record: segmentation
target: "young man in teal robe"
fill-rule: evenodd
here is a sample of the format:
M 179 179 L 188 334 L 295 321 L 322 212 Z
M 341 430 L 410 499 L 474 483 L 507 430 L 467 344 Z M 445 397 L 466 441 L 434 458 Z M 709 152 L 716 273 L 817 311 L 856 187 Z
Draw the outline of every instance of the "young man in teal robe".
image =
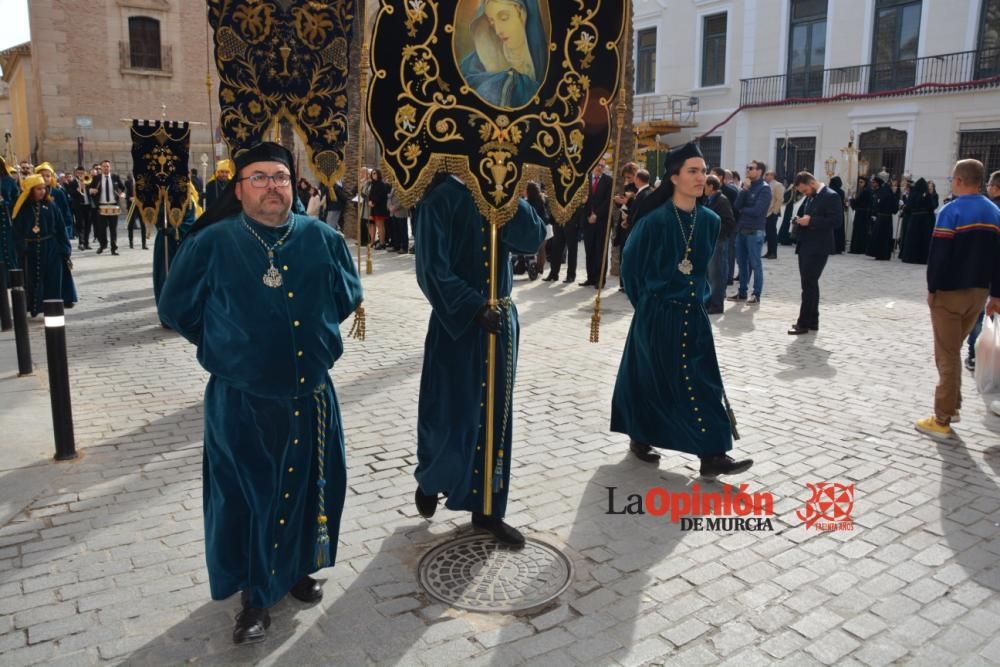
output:
M 669 153 L 661 186 L 647 199 L 622 252 L 621 281 L 635 312 L 625 345 L 613 395 L 611 430 L 631 436 L 630 449 L 642 461 L 656 463 L 660 457 L 652 448 L 663 448 L 697 455 L 701 460 L 701 475 L 706 477 L 743 472 L 751 467 L 752 460 L 735 461 L 725 453 L 732 449 L 731 421 L 724 405 L 722 380 L 714 346 L 711 322 L 703 305 L 710 295 L 707 274 L 721 226 L 719 215 L 695 202 L 703 195 L 706 176 L 705 162 L 697 145 L 690 143 Z
M 211 375 L 205 394 L 203 498 L 208 572 L 212 598 L 223 599 L 242 591 L 242 605 L 233 634 L 234 643 L 264 640 L 270 621 L 268 609 L 287 593 L 304 602 L 319 602 L 323 588 L 310 574 L 334 563 L 346 488 L 345 444 L 339 409 L 329 370 L 344 351 L 339 325 L 361 304 L 361 284 L 343 235 L 317 219 L 292 213 L 295 175 L 291 153 L 277 144 L 265 142 L 242 153 L 236 160 L 236 176 L 213 208 L 201 216 L 181 245 L 160 296 L 158 309 L 161 320 L 197 346 L 198 361 Z
M 512 432 L 512 398 L 519 333 L 517 311 L 510 299 L 512 280 L 509 253 L 533 254 L 545 238 L 544 224 L 527 202 L 521 199 L 514 217 L 499 230 L 497 286 L 500 309 L 488 308 L 490 247 L 489 223 L 481 216 L 467 187 L 455 177 L 441 174 L 418 205 L 415 223 L 417 282 L 433 309 L 428 328 L 420 387 L 415 501 L 419 514 L 429 519 L 436 510 L 439 494 L 447 496 L 445 505 L 449 510 L 471 512 L 473 525 L 494 535 L 499 542 L 517 547 L 524 546 L 524 536 L 504 522 L 510 479 Z M 495 370 L 494 449 L 492 460 L 486 460 L 485 430 L 487 379 L 487 349 L 490 331 L 497 334 L 497 361 Z M 484 486 L 488 466 L 493 480 L 490 490 Z M 492 500 L 487 513 L 484 500 L 488 492 Z

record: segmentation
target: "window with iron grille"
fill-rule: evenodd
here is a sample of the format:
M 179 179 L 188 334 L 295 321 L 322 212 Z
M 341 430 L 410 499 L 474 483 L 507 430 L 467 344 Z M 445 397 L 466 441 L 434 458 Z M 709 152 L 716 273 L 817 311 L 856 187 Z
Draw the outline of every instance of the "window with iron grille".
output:
M 130 64 L 132 68 L 160 70 L 162 66 L 161 57 L 160 22 L 154 18 L 137 16 L 129 18 L 129 46 Z
M 727 12 L 703 17 L 703 38 L 701 86 L 723 85 L 725 80 L 726 43 L 727 27 Z
M 825 62 L 825 46 L 827 19 L 827 0 L 792 0 L 788 52 L 788 79 L 786 96 L 790 98 L 806 98 L 823 96 L 823 74 Z
M 1000 128 L 995 129 L 959 132 L 959 148 L 958 159 L 976 159 L 984 164 L 987 178 L 991 173 L 1000 169 Z
M 638 31 L 636 45 L 636 87 L 635 92 L 638 94 L 654 92 L 655 88 L 656 42 L 656 28 L 651 28 Z
M 699 140 L 699 145 L 707 165 L 709 168 L 721 166 L 721 136 L 712 136 L 708 137 L 704 137 Z
M 799 171 L 808 171 L 813 172 L 815 168 L 816 144 L 816 137 L 790 137 L 786 142 L 786 138 L 779 138 L 776 143 L 774 171 L 777 179 L 784 183 L 790 183 Z

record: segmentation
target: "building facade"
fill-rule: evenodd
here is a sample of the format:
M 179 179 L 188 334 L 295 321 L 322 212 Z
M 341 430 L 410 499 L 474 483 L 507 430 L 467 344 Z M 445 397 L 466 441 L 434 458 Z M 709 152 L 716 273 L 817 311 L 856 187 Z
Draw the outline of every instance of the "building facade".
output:
M 787 180 L 804 168 L 820 176 L 836 172 L 850 185 L 858 172 L 932 178 L 945 193 L 952 163 L 961 156 L 981 159 L 989 170 L 1000 169 L 1000 0 L 635 0 L 636 109 L 659 107 L 658 100 L 688 98 L 699 110 L 695 127 L 682 129 L 662 139 L 673 145 L 699 137 L 709 163 L 742 172 L 747 159 L 761 159 Z
M 193 122 L 190 167 L 202 170 L 201 155 L 213 164 L 209 108 L 218 117 L 217 87 L 214 62 L 206 59 L 208 28 L 205 3 L 176 0 L 102 0 L 84 5 L 68 0 L 33 0 L 29 4 L 31 42 L 0 53 L 0 63 L 9 86 L 9 103 L 13 117 L 12 140 L 18 159 L 48 160 L 59 170 L 71 170 L 80 161 L 86 165 L 109 158 L 117 172 L 131 170 L 131 141 L 127 119 L 162 119 L 165 107 L 166 119 Z M 216 150 L 225 151 L 219 141 Z

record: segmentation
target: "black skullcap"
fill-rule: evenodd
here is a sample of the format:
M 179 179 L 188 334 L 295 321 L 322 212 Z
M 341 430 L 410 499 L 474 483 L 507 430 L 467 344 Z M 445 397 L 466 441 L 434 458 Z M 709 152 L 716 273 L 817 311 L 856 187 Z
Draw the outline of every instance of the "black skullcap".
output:
M 216 201 L 197 220 L 189 233 L 194 233 L 209 225 L 241 212 L 243 206 L 235 194 L 236 183 L 240 180 L 239 175 L 240 171 L 250 164 L 263 161 L 275 161 L 286 165 L 291 173 L 291 179 L 294 184 L 296 177 L 293 155 L 288 149 L 275 142 L 262 142 L 235 155 L 234 160 L 236 172 Z M 292 188 L 292 213 L 305 213 L 304 209 L 297 195 L 296 188 Z
M 878 176 L 874 176 L 872 179 L 873 182 L 877 183 L 881 186 L 885 184 L 885 180 L 882 178 Z
M 634 227 L 640 218 L 672 199 L 674 189 L 669 177 L 678 171 L 687 160 L 694 158 L 704 158 L 698 144 L 694 142 L 689 142 L 670 151 L 665 157 L 665 170 L 659 186 L 648 196 L 636 206 L 630 209 L 630 226 Z

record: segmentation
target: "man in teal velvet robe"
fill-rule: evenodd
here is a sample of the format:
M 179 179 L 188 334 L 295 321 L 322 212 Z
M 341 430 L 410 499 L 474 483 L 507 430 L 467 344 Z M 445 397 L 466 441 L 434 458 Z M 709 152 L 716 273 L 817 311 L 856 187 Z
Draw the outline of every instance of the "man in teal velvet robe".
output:
M 178 252 L 181 242 L 195 223 L 196 195 L 192 195 L 185 210 L 181 225 L 175 228 L 164 222 L 161 208 L 157 209 L 155 226 L 158 230 L 154 241 L 153 266 L 152 272 L 154 293 L 154 301 L 158 304 L 162 289 L 170 268 Z M 144 224 L 140 219 L 139 224 Z
M 473 526 L 492 533 L 500 543 L 523 547 L 524 537 L 504 521 L 510 482 L 512 431 L 512 398 L 519 332 L 517 311 L 510 299 L 512 280 L 509 253 L 533 254 L 545 238 L 544 224 L 528 203 L 522 199 L 514 216 L 499 232 L 497 295 L 501 302 L 499 309 L 489 309 L 489 225 L 479 212 L 467 187 L 453 176 L 440 175 L 419 205 L 415 222 L 417 282 L 433 309 L 428 327 L 419 398 L 417 488 L 415 496 L 418 512 L 427 519 L 435 513 L 439 494 L 445 495 L 447 509 L 472 512 Z M 487 344 L 490 332 L 496 333 L 494 450 L 492 460 L 486 460 L 485 421 Z M 484 486 L 487 468 L 493 473 L 491 489 Z M 485 496 L 490 495 L 490 512 L 486 512 Z
M 223 599 L 242 590 L 242 607 L 233 634 L 234 643 L 264 640 L 271 619 L 267 610 L 287 593 L 304 602 L 318 602 L 323 595 L 320 583 L 308 575 L 334 563 L 346 488 L 346 459 L 340 412 L 329 370 L 344 351 L 339 326 L 362 302 L 360 280 L 343 236 L 319 220 L 292 212 L 294 167 L 290 151 L 266 141 L 237 156 L 236 176 L 213 208 L 201 216 L 182 244 L 160 295 L 158 309 L 161 320 L 197 346 L 198 361 L 211 375 L 205 394 L 204 470 L 203 493 L 207 561 L 212 598 Z
M 654 463 L 661 457 L 653 451 L 654 446 L 697 455 L 701 460 L 700 473 L 706 477 L 743 472 L 751 467 L 752 460 L 735 461 L 726 453 L 732 449 L 732 419 L 724 404 L 723 384 L 713 341 L 712 325 L 703 305 L 710 295 L 707 274 L 721 225 L 719 215 L 695 202 L 703 194 L 706 175 L 704 160 L 696 144 L 688 144 L 669 153 L 661 186 L 645 201 L 622 252 L 621 282 L 635 312 L 625 345 L 613 395 L 611 430 L 631 436 L 630 449 L 642 461 Z

